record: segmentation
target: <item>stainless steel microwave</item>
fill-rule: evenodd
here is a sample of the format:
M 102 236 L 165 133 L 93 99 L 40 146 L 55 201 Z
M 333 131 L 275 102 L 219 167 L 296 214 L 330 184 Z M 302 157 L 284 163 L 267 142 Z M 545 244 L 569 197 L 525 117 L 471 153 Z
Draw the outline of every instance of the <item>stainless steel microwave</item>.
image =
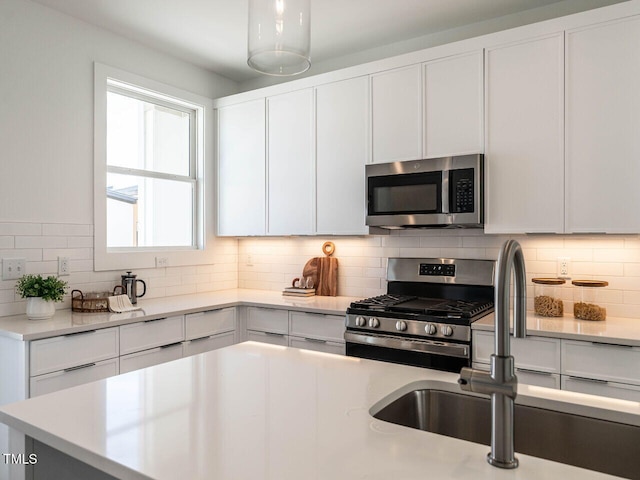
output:
M 391 229 L 428 227 L 473 228 L 482 227 L 484 220 L 483 209 L 484 199 L 483 180 L 484 176 L 483 155 L 477 154 L 410 161 L 366 165 L 367 216 L 366 221 L 367 226 Z

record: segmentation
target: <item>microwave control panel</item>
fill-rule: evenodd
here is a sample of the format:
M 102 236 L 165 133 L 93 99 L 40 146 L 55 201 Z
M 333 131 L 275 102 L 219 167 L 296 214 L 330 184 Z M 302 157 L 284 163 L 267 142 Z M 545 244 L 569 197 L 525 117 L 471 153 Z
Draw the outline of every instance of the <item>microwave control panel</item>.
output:
M 474 168 L 465 169 L 451 170 L 449 179 L 450 185 L 450 207 L 451 213 L 466 213 L 474 211 Z

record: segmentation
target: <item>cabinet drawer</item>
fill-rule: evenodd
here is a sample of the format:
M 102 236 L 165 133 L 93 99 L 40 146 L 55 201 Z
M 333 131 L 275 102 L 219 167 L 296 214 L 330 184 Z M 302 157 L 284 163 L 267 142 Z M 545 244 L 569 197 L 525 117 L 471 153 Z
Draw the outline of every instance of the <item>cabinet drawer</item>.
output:
M 121 326 L 120 329 L 120 354 L 123 355 L 160 346 L 181 342 L 185 339 L 184 332 L 184 321 L 183 316 L 175 316 L 166 318 L 135 323 Z
M 181 343 L 180 343 L 165 346 L 125 355 L 120 358 L 120 374 L 125 373 L 178 359 L 182 358 L 183 348 Z
M 560 374 L 554 373 L 534 371 L 532 370 L 525 370 L 516 368 L 516 373 L 519 383 L 555 389 L 560 389 L 561 385 L 561 378 Z
M 296 336 L 317 339 L 328 340 L 340 343 L 344 343 L 345 322 L 345 318 L 341 316 L 296 312 L 289 312 L 290 324 L 290 329 L 289 333 Z
M 310 338 L 290 337 L 289 340 L 289 346 L 297 348 L 342 355 L 345 355 L 345 344 Z
M 611 345 L 580 341 L 562 340 L 562 373 L 571 376 L 607 380 L 616 382 L 636 384 L 640 385 L 640 347 L 630 347 L 615 345 Z
M 51 372 L 63 370 L 67 368 L 94 363 L 111 358 L 117 357 L 119 353 L 119 334 L 118 327 L 102 329 L 33 341 L 30 346 L 30 376 L 36 376 Z
M 516 375 L 518 379 L 518 383 L 555 389 L 561 389 L 561 375 L 554 373 L 526 370 L 516 368 Z M 489 364 L 479 363 L 473 362 L 473 368 L 489 371 L 490 369 Z
M 555 373 L 560 373 L 560 340 L 553 338 L 537 337 L 529 336 L 525 338 L 511 338 L 511 353 L 514 357 L 516 367 L 528 370 Z M 490 355 L 494 353 L 494 337 L 493 332 L 479 331 L 473 331 L 473 343 L 472 347 L 473 355 L 473 361 L 487 364 L 490 363 Z
M 562 375 L 562 389 L 564 390 L 601 396 L 626 400 L 640 402 L 640 386 L 624 384 L 613 382 L 595 380 Z
M 277 333 L 288 335 L 288 310 L 283 310 L 255 307 L 249 307 L 247 313 L 247 329 L 257 331 Z
M 235 344 L 235 332 L 228 332 L 198 339 L 186 341 L 183 346 L 183 356 L 190 356 L 221 348 Z
M 232 307 L 219 310 L 215 310 L 190 314 L 185 315 L 185 324 L 186 340 L 197 339 L 225 332 L 234 331 L 236 327 L 236 309 Z
M 119 362 L 118 358 L 113 358 L 108 360 L 92 363 L 86 365 L 73 367 L 66 370 L 58 371 L 30 378 L 30 397 L 33 397 L 64 389 L 98 380 L 117 375 L 119 368 Z
M 288 346 L 288 336 L 284 334 L 276 333 L 265 332 L 255 331 L 247 331 L 247 340 L 284 346 Z

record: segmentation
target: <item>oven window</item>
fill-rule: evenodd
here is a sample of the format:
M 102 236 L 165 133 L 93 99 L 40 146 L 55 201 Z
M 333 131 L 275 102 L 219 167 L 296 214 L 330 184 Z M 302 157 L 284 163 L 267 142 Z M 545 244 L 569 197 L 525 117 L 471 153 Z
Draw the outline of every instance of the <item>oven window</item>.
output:
M 416 214 L 441 213 L 442 172 L 430 172 L 421 174 L 399 175 L 382 176 L 369 178 L 369 215 L 402 214 Z

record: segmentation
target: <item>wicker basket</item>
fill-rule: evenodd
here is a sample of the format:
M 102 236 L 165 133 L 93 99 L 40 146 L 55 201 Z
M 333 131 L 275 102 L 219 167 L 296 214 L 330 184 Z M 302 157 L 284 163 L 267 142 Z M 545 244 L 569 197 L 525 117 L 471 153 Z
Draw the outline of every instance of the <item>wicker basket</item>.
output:
M 120 286 L 116 286 L 113 292 L 92 292 L 84 293 L 79 290 L 72 290 L 71 294 L 72 298 L 72 311 L 75 312 L 92 313 L 105 312 L 109 312 L 108 298 L 113 295 L 115 295 L 118 288 L 123 288 Z

